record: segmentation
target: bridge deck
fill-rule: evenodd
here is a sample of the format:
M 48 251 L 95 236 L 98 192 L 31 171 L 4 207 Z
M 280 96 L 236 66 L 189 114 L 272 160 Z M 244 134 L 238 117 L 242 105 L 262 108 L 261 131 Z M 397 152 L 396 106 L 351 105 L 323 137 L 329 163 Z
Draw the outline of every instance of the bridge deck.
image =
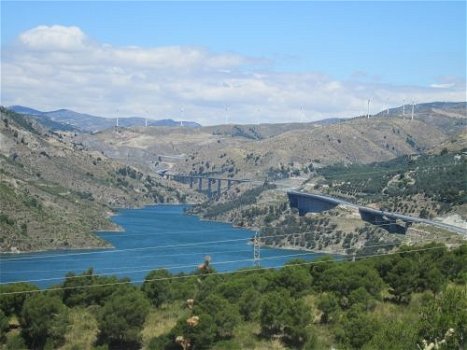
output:
M 467 237 L 467 228 L 463 229 L 463 228 L 427 219 L 405 215 L 403 214 L 390 212 L 367 207 L 359 205 L 337 198 L 325 195 L 294 191 L 290 191 L 286 193 L 289 195 L 312 199 L 323 201 L 329 203 L 336 205 L 344 205 L 352 207 L 357 209 L 361 212 L 364 212 L 372 215 L 386 217 L 395 220 L 400 220 L 407 223 L 422 223 L 435 226 L 455 232 L 463 235 Z

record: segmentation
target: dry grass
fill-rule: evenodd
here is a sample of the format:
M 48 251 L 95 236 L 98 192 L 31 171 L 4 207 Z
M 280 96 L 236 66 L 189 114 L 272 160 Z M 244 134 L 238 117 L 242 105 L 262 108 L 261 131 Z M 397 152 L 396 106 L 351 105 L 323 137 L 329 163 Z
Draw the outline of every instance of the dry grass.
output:
M 155 308 L 151 310 L 146 319 L 142 332 L 142 336 L 144 347 L 149 343 L 152 338 L 159 336 L 170 331 L 175 325 L 178 319 L 182 318 L 184 316 L 188 316 L 189 311 L 181 306 L 180 302 L 175 302 L 175 303 L 163 306 L 162 308 L 158 309 Z
M 237 327 L 235 331 L 235 338 L 237 342 L 241 349 L 262 350 L 279 350 L 286 349 L 279 340 L 273 340 L 263 339 L 259 337 L 260 331 L 260 325 L 257 323 L 245 323 Z
M 321 318 L 321 314 L 320 310 L 316 307 L 318 300 L 318 295 L 310 294 L 303 297 L 303 300 L 306 306 L 309 307 L 310 313 L 312 316 L 313 323 L 319 323 L 319 322 Z
M 406 237 L 406 244 L 415 244 L 422 239 L 424 240 L 423 243 L 426 244 L 433 242 L 441 243 L 445 244 L 449 247 L 455 247 L 460 245 L 464 243 L 465 241 L 461 235 L 436 227 L 423 224 L 414 224 L 408 231 Z
M 97 321 L 93 314 L 88 310 L 81 308 L 75 308 L 70 310 L 69 319 L 70 325 L 65 336 L 65 345 L 60 349 L 63 350 L 88 349 L 92 349 L 98 333 L 98 326 Z

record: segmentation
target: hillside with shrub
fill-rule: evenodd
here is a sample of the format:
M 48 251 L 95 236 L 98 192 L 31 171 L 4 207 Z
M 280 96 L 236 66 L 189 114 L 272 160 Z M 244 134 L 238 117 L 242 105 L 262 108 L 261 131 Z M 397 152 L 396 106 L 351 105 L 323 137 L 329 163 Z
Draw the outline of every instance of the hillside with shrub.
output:
M 318 180 L 314 189 L 338 196 L 349 198 L 356 202 L 363 204 L 372 204 L 390 211 L 414 215 L 426 218 L 442 215 L 461 208 L 466 208 L 467 198 L 467 156 L 462 152 L 449 152 L 445 149 L 436 155 L 428 154 L 404 156 L 385 162 L 374 163 L 366 165 L 362 164 L 343 165 L 339 164 L 320 169 L 316 172 L 325 178 L 325 182 Z M 461 213 L 465 214 L 465 210 L 457 210 Z
M 35 120 L 2 108 L 0 126 L 0 252 L 36 251 L 50 249 L 91 248 L 108 246 L 108 244 L 97 237 L 93 232 L 97 230 L 114 230 L 118 228 L 110 222 L 109 218 L 115 207 L 134 207 L 152 203 L 177 203 L 186 201 L 189 191 L 180 191 L 175 184 L 169 185 L 165 179 L 150 174 L 143 170 L 117 162 L 99 153 L 88 150 L 84 145 L 75 140 L 75 132 L 56 132 L 45 127 Z M 198 195 L 192 194 L 190 198 L 196 199 Z
M 466 345 L 467 319 L 467 245 L 450 250 L 442 245 L 432 245 L 404 247 L 394 254 L 363 258 L 356 261 L 334 261 L 329 258 L 313 261 L 293 260 L 280 269 L 253 268 L 230 273 L 216 273 L 215 262 L 206 262 L 192 274 L 172 274 L 166 270 L 154 270 L 147 275 L 143 284 L 138 286 L 125 279 L 108 276 L 100 276 L 89 270 L 81 274 L 68 274 L 64 283 L 40 292 L 34 285 L 23 283 L 0 286 L 0 339 L 3 349 L 33 348 L 38 349 L 74 349 L 78 348 L 97 349 L 257 349 L 414 349 L 436 344 L 442 349 L 461 349 Z

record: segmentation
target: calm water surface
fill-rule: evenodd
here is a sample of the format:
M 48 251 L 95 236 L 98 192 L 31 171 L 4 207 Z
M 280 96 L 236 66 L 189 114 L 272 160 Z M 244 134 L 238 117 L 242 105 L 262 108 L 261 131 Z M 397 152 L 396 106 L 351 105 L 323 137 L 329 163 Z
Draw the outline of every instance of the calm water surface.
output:
M 184 205 L 158 205 L 137 209 L 124 209 L 113 217 L 113 221 L 123 227 L 126 231 L 120 233 L 102 232 L 98 235 L 112 243 L 115 248 L 95 251 L 61 251 L 37 253 L 0 257 L 0 277 L 1 283 L 24 281 L 30 281 L 41 287 L 47 287 L 60 283 L 67 272 L 79 273 L 92 266 L 97 274 L 131 278 L 133 282 L 141 282 L 150 271 L 157 268 L 165 268 L 175 274 L 181 272 L 191 272 L 204 260 L 204 256 L 209 255 L 212 259 L 212 265 L 219 271 L 233 271 L 243 267 L 250 267 L 253 263 L 253 248 L 249 239 L 255 235 L 253 231 L 233 227 L 229 224 L 199 220 L 196 216 L 184 215 Z M 261 267 L 279 267 L 292 258 L 317 259 L 321 254 L 290 250 L 261 248 Z

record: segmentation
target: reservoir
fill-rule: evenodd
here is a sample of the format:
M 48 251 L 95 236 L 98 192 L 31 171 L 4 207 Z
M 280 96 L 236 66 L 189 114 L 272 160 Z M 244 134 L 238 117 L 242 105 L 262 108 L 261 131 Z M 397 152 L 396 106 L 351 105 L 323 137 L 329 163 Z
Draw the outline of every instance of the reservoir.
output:
M 173 274 L 194 271 L 204 260 L 204 256 L 210 256 L 212 265 L 217 271 L 228 272 L 253 266 L 253 247 L 250 240 L 254 235 L 252 231 L 233 227 L 229 224 L 200 220 L 198 217 L 184 214 L 184 205 L 156 205 L 138 209 L 122 209 L 111 219 L 123 228 L 125 232 L 99 232 L 99 236 L 112 243 L 114 249 L 46 252 L 6 256 L 2 256 L 0 262 L 0 277 L 1 283 L 28 281 L 44 288 L 61 283 L 66 273 L 70 272 L 81 273 L 91 266 L 98 275 L 114 275 L 120 278 L 129 277 L 134 283 L 141 283 L 149 272 L 158 268 L 165 268 Z M 261 267 L 279 267 L 293 258 L 315 259 L 324 254 L 292 250 L 266 248 L 261 247 Z

